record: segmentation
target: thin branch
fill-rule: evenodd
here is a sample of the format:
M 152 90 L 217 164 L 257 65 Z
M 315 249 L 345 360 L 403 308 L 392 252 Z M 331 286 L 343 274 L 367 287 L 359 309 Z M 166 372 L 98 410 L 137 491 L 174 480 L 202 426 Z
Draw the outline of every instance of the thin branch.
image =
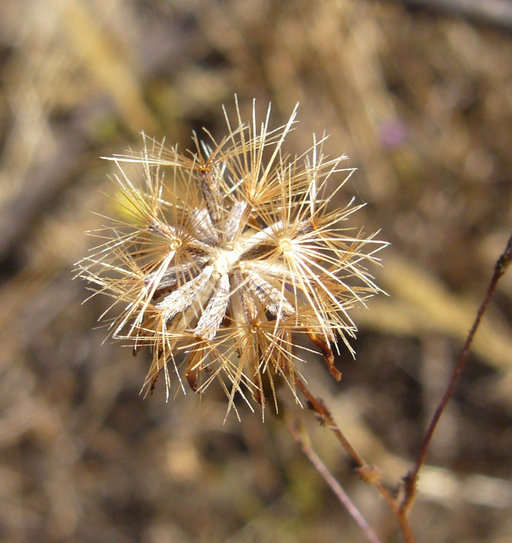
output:
M 398 509 L 394 500 L 390 492 L 385 488 L 380 479 L 380 475 L 377 469 L 365 462 L 361 456 L 357 453 L 334 420 L 329 410 L 321 399 L 314 397 L 302 380 L 297 376 L 295 376 L 296 385 L 308 400 L 310 408 L 315 412 L 322 425 L 323 425 L 333 432 L 356 466 L 358 474 L 364 481 L 377 486 L 382 496 L 394 511 L 397 513 Z
M 332 431 L 355 464 L 358 475 L 366 482 L 375 486 L 378 490 L 381 496 L 386 502 L 398 519 L 404 538 L 407 543 L 414 543 L 415 539 L 405 514 L 401 510 L 397 502 L 389 491 L 382 482 L 379 471 L 375 467 L 368 464 L 356 451 L 344 435 L 332 416 L 329 410 L 321 399 L 315 397 L 296 373 L 295 378 L 296 386 L 304 395 L 307 399 L 310 407 L 316 414 L 321 423 Z
M 373 543 L 382 543 L 377 535 L 368 524 L 356 506 L 349 497 L 336 479 L 311 447 L 307 436 L 303 436 L 293 424 L 289 424 L 288 426 L 293 436 L 300 445 L 302 450 L 313 465 L 330 487 L 339 501 L 347 510 L 350 515 L 357 523 L 369 540 Z
M 455 368 L 446 390 L 433 416 L 426 433 L 414 468 L 408 473 L 404 479 L 405 485 L 405 493 L 404 498 L 400 506 L 400 512 L 404 517 L 410 509 L 416 493 L 416 486 L 419 472 L 426 459 L 431 440 L 441 416 L 453 394 L 458 379 L 466 363 L 474 336 L 479 326 L 481 320 L 496 289 L 499 280 L 504 274 L 512 261 L 512 236 L 511 236 L 503 253 L 497 261 L 494 268 L 494 272 L 489 284 L 486 294 L 478 310 L 474 321 L 460 354 Z
M 303 381 L 296 375 L 295 380 L 297 386 L 308 400 L 310 407 L 316 414 L 323 425 L 333 432 L 354 462 L 358 468 L 364 467 L 365 463 L 358 453 L 356 452 L 335 422 L 329 410 L 321 399 L 314 396 L 309 390 Z

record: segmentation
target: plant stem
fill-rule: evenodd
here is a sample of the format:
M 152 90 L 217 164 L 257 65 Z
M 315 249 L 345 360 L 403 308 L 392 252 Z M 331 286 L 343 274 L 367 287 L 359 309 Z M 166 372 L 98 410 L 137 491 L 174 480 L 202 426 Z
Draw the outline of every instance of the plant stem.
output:
M 387 488 L 383 485 L 378 470 L 364 461 L 344 435 L 339 427 L 334 420 L 329 410 L 321 399 L 315 397 L 310 391 L 298 375 L 295 375 L 295 382 L 297 386 L 307 399 L 311 408 L 317 415 L 321 423 L 333 432 L 355 464 L 358 475 L 366 482 L 375 486 L 378 490 L 381 496 L 389 506 L 397 518 L 401 528 L 404 538 L 407 543 L 414 543 L 415 539 L 406 516 L 401 510 L 397 502 Z
M 471 345 L 482 318 L 495 291 L 499 280 L 510 265 L 512 261 L 512 236 L 511 236 L 503 253 L 496 262 L 493 275 L 491 279 L 484 298 L 477 312 L 475 319 L 460 353 L 454 370 L 445 392 L 433 416 L 426 433 L 414 467 L 404 478 L 405 486 L 405 494 L 400 506 L 400 510 L 401 516 L 406 516 L 413 502 L 416 492 L 416 487 L 419 471 L 425 462 L 431 440 L 441 416 L 453 394 L 458 379 L 467 361 Z
M 347 510 L 350 515 L 357 523 L 372 543 L 382 543 L 378 536 L 368 524 L 356 506 L 349 497 L 340 484 L 318 456 L 309 444 L 309 440 L 304 438 L 294 424 L 288 424 L 289 428 L 292 434 L 301 447 L 303 451 L 308 458 L 333 491 L 340 502 Z

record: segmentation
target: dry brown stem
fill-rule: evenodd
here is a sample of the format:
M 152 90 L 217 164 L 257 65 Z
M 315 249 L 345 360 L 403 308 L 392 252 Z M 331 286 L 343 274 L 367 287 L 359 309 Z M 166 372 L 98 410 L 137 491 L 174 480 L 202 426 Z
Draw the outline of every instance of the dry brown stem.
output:
M 512 260 L 512 235 L 508 241 L 504 251 L 495 264 L 494 271 L 484 298 L 477 312 L 475 319 L 460 353 L 454 370 L 445 392 L 440 401 L 427 430 L 414 468 L 404 477 L 405 487 L 405 494 L 400 507 L 400 512 L 401 516 L 407 515 L 411 507 L 416 495 L 416 488 L 419 471 L 425 462 L 433 434 L 442 415 L 448 403 L 452 396 L 459 377 L 467 361 L 471 345 L 482 318 L 495 291 L 499 280 L 504 274 L 508 268 Z
M 357 523 L 371 542 L 376 543 L 382 543 L 377 535 L 368 524 L 356 506 L 352 501 L 338 481 L 321 460 L 311 446 L 309 438 L 305 432 L 304 426 L 299 428 L 290 422 L 288 426 L 293 436 L 300 445 L 302 450 L 318 472 L 324 479 L 333 491 L 340 503 L 346 508 L 348 512 Z
M 397 518 L 405 540 L 409 543 L 414 543 L 415 539 L 407 519 L 400 509 L 399 505 L 396 500 L 382 482 L 380 474 L 377 468 L 367 463 L 356 451 L 350 443 L 334 420 L 333 416 L 322 400 L 314 396 L 300 378 L 296 375 L 295 377 L 297 386 L 307 399 L 310 407 L 315 413 L 322 424 L 332 431 L 348 454 L 356 466 L 356 471 L 361 478 L 366 482 L 375 486 L 378 490 L 381 496 L 389 506 Z
M 350 443 L 334 420 L 331 413 L 322 400 L 314 396 L 302 380 L 296 375 L 296 385 L 308 400 L 310 408 L 314 411 L 321 423 L 333 432 L 356 466 L 356 471 L 364 481 L 375 486 L 398 519 L 405 541 L 413 543 L 415 539 L 408 521 L 408 515 L 412 506 L 416 493 L 418 474 L 426 459 L 432 437 L 439 421 L 453 393 L 459 377 L 467 361 L 471 345 L 482 318 L 497 287 L 498 281 L 506 272 L 512 261 L 512 235 L 508 241 L 504 251 L 495 264 L 494 271 L 484 298 L 478 310 L 474 321 L 460 354 L 456 365 L 445 392 L 432 418 L 427 431 L 414 468 L 404 477 L 405 491 L 403 499 L 399 502 L 382 483 L 379 471 L 374 467 L 365 462 Z M 295 427 L 289 426 L 295 438 L 301 445 L 303 451 L 334 491 L 339 499 L 347 508 L 352 516 L 357 519 L 351 511 L 344 495 L 340 493 L 335 481 L 331 480 L 332 476 L 318 458 L 309 444 L 304 441 Z M 367 529 L 360 525 L 369 538 L 373 537 Z

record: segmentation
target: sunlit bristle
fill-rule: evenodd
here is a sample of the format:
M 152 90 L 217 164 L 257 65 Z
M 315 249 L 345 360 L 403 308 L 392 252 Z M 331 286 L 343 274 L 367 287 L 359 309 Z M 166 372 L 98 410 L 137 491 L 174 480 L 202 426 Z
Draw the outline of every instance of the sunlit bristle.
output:
M 263 121 L 257 122 L 254 103 L 251 121 L 243 122 L 237 101 L 234 121 L 226 114 L 228 135 L 218 142 L 207 132 L 205 142 L 194 135 L 195 152 L 183 155 L 143 135 L 143 150 L 112 157 L 115 167 L 113 178 L 119 187 L 115 202 L 119 217 L 94 234 L 102 241 L 79 265 L 79 274 L 91 283 L 96 292 L 110 295 L 114 300 L 108 313 L 111 337 L 133 343 L 134 352 L 148 346 L 154 357 L 143 388 L 150 392 L 162 370 L 168 392 L 174 372 L 184 392 L 185 384 L 202 394 L 212 382 L 218 381 L 228 397 L 228 411 L 234 408 L 237 395 L 251 405 L 251 399 L 264 409 L 268 392 L 273 396 L 271 403 L 277 408 L 276 388 L 279 380 L 287 382 L 295 396 L 295 380 L 310 350 L 294 345 L 294 337 L 301 333 L 310 339 L 312 349 L 320 352 L 335 379 L 340 375 L 334 364 L 333 347 L 341 341 L 351 350 L 348 340 L 357 331 L 348 310 L 379 290 L 365 268 L 385 243 L 347 229 L 346 222 L 359 205 L 338 206 L 335 196 L 354 171 L 344 167 L 345 155 L 329 159 L 323 152 L 324 138 L 313 138 L 313 146 L 300 157 L 291 157 L 283 151 L 283 144 L 295 121 L 296 108 L 287 123 L 277 129 L 270 129 L 270 106 Z

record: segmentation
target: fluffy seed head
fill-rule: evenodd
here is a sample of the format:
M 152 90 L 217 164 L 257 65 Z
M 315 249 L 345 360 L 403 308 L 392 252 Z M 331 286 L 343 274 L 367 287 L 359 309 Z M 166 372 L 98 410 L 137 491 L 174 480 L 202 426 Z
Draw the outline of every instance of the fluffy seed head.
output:
M 322 153 L 325 138 L 313 139 L 312 147 L 303 155 L 292 157 L 283 152 L 283 142 L 295 123 L 296 108 L 286 124 L 276 129 L 269 129 L 270 105 L 262 122 L 257 122 L 254 103 L 251 121 L 243 122 L 237 102 L 234 123 L 226 113 L 227 136 L 218 142 L 205 129 L 205 141 L 194 135 L 195 152 L 183 154 L 143 135 L 143 151 L 110 157 L 116 168 L 113 178 L 118 184 L 117 206 L 121 216 L 94 233 L 103 241 L 78 264 L 79 274 L 91 283 L 95 293 L 109 294 L 114 300 L 106 314 L 112 338 L 131 342 L 135 353 L 146 346 L 152 351 L 152 362 L 143 387 L 150 392 L 161 372 L 169 392 L 173 372 L 185 392 L 184 380 L 195 392 L 202 392 L 216 379 L 228 396 L 228 412 L 238 394 L 250 404 L 251 397 L 264 408 L 267 393 L 276 399 L 276 378 L 284 379 L 295 393 L 295 380 L 308 349 L 296 341 L 298 333 L 310 338 L 313 350 L 319 349 L 333 377 L 341 378 L 334 364 L 333 350 L 341 341 L 352 351 L 347 339 L 357 331 L 347 310 L 379 290 L 364 267 L 385 244 L 347 227 L 346 220 L 358 207 L 351 202 L 340 208 L 334 196 L 354 171 L 344 167 L 345 155 L 330 159 Z

